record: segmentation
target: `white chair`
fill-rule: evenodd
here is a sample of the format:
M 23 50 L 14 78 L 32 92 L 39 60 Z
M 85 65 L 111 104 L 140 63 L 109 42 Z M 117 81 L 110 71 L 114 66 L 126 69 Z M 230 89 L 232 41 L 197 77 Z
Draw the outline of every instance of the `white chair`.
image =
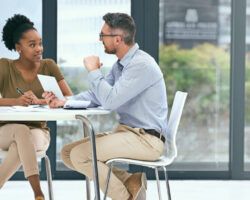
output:
M 117 158 L 111 159 L 106 162 L 110 167 L 107 178 L 105 194 L 104 195 L 104 200 L 106 199 L 106 197 L 108 190 L 110 176 L 112 168 L 114 163 L 123 163 L 137 165 L 151 168 L 155 169 L 155 173 L 157 181 L 157 185 L 159 198 L 160 200 L 162 199 L 161 195 L 159 177 L 158 173 L 158 169 L 163 168 L 165 177 L 166 184 L 168 195 L 168 199 L 171 200 L 171 194 L 168 179 L 166 166 L 170 165 L 174 160 L 177 156 L 176 137 L 176 135 L 179 124 L 187 94 L 188 93 L 177 91 L 174 99 L 171 111 L 169 118 L 168 123 L 167 135 L 165 145 L 165 154 L 155 161 L 146 161 L 130 159 L 122 158 Z
M 50 200 L 54 200 L 53 193 L 52 183 L 52 179 L 51 170 L 50 161 L 47 155 L 46 156 L 46 151 L 40 151 L 36 152 L 37 159 L 41 159 L 44 158 L 45 160 L 45 164 L 47 180 L 48 186 L 49 198 Z M 6 157 L 7 151 L 0 149 L 0 159 L 4 159 Z

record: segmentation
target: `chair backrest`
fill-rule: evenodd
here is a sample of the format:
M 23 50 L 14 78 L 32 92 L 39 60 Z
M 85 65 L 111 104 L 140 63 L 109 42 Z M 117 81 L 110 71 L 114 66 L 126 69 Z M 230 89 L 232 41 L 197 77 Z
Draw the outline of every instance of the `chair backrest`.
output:
M 164 155 L 169 158 L 174 158 L 177 156 L 176 137 L 177 131 L 182 113 L 185 102 L 186 101 L 187 93 L 179 91 L 177 91 L 174 98 L 172 107 L 168 122 L 167 135 L 165 146 L 165 153 Z

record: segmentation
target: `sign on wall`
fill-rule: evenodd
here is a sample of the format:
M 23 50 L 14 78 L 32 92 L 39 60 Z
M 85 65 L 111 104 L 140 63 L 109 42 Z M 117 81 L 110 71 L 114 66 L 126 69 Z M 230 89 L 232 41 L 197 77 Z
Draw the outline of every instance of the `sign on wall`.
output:
M 195 44 L 205 42 L 216 43 L 218 36 L 218 1 L 212 0 L 177 0 L 173 1 L 171 0 L 167 0 L 165 5 L 164 20 L 164 43 L 167 44 L 174 43 L 178 43 L 182 46 L 187 47 L 191 47 Z

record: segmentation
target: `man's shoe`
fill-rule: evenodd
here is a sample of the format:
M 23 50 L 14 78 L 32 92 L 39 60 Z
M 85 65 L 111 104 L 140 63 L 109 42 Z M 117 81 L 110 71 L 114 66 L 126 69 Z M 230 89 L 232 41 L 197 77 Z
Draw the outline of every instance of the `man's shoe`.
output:
M 133 174 L 126 180 L 124 184 L 126 187 L 129 193 L 132 195 L 132 199 L 135 200 L 146 200 L 146 196 L 147 182 L 145 173 L 136 173 L 134 174 Z

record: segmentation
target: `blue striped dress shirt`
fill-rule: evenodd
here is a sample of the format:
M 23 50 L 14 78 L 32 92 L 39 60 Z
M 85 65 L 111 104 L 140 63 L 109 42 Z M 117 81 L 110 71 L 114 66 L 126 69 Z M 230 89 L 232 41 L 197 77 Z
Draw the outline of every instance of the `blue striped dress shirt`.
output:
M 90 84 L 90 90 L 84 92 L 77 95 L 73 96 L 74 100 L 91 100 L 91 107 L 101 105 L 103 108 L 113 110 L 117 112 L 119 116 L 119 123 L 127 125 L 131 127 L 135 127 L 147 129 L 154 129 L 159 132 L 164 134 L 166 137 L 168 107 L 167 104 L 167 94 L 163 75 L 158 65 L 152 57 L 144 51 L 140 50 L 138 44 L 135 44 L 126 54 L 123 58 L 115 63 L 106 77 L 105 78 L 99 69 L 89 72 L 88 77 Z M 70 100 L 66 103 L 70 105 Z

